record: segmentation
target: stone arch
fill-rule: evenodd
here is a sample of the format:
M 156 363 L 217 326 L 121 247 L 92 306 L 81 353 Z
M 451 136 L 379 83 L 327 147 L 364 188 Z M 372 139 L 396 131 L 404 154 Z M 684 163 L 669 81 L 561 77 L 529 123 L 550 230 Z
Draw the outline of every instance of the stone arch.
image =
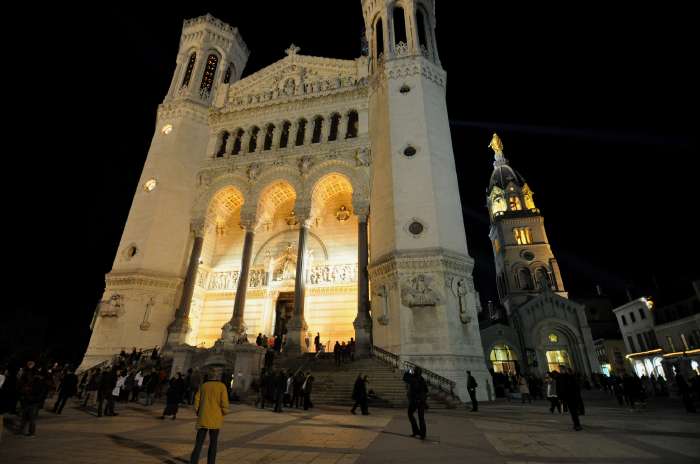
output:
M 205 187 L 201 188 L 196 197 L 193 205 L 191 215 L 193 219 L 205 219 L 210 203 L 217 193 L 229 187 L 231 187 L 241 192 L 244 197 L 244 203 L 248 202 L 250 198 L 250 190 L 245 178 L 236 174 L 230 174 L 218 178 Z
M 262 192 L 272 183 L 276 181 L 284 181 L 290 184 L 296 193 L 297 203 L 303 195 L 304 190 L 304 185 L 298 171 L 295 167 L 287 165 L 279 166 L 266 167 L 260 177 L 255 180 L 250 190 L 250 205 L 258 204 Z
M 259 182 L 259 186 L 254 196 L 251 196 L 251 208 L 255 206 L 255 218 L 258 223 L 264 222 L 272 218 L 279 207 L 288 200 L 293 199 L 295 207 L 299 197 L 299 190 L 297 185 L 289 179 L 278 176 L 267 181 Z
M 354 207 L 356 202 L 369 201 L 369 180 L 366 172 L 351 164 L 344 160 L 327 160 L 312 167 L 308 174 L 306 181 L 308 187 L 305 193 L 308 195 L 303 199 L 310 203 L 312 199 L 311 196 L 315 185 L 326 175 L 335 173 L 342 175 L 347 178 L 352 187 L 353 201 Z
M 561 319 L 547 318 L 537 322 L 532 328 L 532 332 L 534 339 L 534 344 L 539 358 L 543 358 L 545 362 L 542 366 L 543 369 L 547 369 L 546 358 L 544 358 L 544 354 L 548 345 L 547 340 L 547 336 L 552 332 L 558 332 L 566 336 L 570 350 L 570 356 L 574 369 L 582 373 L 587 373 L 591 370 L 585 353 L 580 351 L 585 349 L 584 340 L 579 336 L 577 328 L 567 321 Z

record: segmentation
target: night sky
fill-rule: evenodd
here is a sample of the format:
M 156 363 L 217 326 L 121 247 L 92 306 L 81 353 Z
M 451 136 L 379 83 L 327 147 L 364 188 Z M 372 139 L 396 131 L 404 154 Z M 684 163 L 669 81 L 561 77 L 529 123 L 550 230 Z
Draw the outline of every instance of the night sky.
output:
M 698 197 L 698 119 L 697 27 L 690 12 L 658 4 L 652 9 L 575 8 L 492 5 L 488 10 L 468 2 L 441 0 L 437 6 L 437 39 L 441 63 L 448 73 L 447 100 L 469 249 L 476 262 L 475 279 L 484 304 L 496 294 L 485 195 L 494 157 L 488 146 L 493 131 L 500 133 L 510 164 L 525 177 L 545 218 L 548 235 L 571 297 L 591 295 L 599 283 L 615 303 L 624 303 L 628 286 L 634 296 L 655 295 L 661 304 L 691 295 L 691 278 L 698 278 L 695 222 Z M 300 54 L 351 59 L 360 55 L 362 23 L 360 0 L 280 2 L 233 2 L 179 9 L 171 3 L 156 11 L 134 10 L 62 11 L 33 22 L 14 51 L 17 57 L 7 74 L 15 84 L 5 89 L 20 106 L 19 130 L 5 132 L 5 140 L 16 139 L 20 151 L 4 153 L 10 159 L 9 182 L 18 185 L 6 199 L 6 249 L 10 249 L 10 285 L 6 290 L 1 350 L 32 346 L 55 349 L 59 356 L 80 358 L 88 340 L 90 320 L 104 288 L 104 274 L 110 270 L 153 133 L 157 106 L 166 94 L 174 69 L 182 19 L 209 13 L 238 28 L 251 53 L 244 77 L 281 58 L 291 42 L 301 47 Z M 15 335 L 14 346 L 7 347 L 7 335 Z

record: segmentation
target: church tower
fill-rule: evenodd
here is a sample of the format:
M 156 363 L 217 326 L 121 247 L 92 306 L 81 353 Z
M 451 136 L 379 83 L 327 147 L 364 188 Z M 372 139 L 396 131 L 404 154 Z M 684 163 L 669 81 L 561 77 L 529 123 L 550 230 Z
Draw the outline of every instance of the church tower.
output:
M 484 361 L 477 320 L 478 298 L 472 279 L 473 260 L 468 253 L 446 105 L 446 74 L 440 63 L 435 35 L 435 0 L 363 0 L 362 4 L 369 55 L 369 127 L 372 155 L 372 171 L 370 213 L 370 239 L 373 341 L 375 345 L 454 381 L 461 397 L 466 399 L 466 370 L 470 370 L 480 384 L 485 386 L 489 378 Z M 478 393 L 486 395 L 486 388 L 481 388 Z
M 503 145 L 498 135 L 494 134 L 490 146 L 495 153 L 494 168 L 488 188 L 487 204 L 491 221 L 490 233 L 496 266 L 497 287 L 500 300 L 510 316 L 517 308 L 546 290 L 566 298 L 568 295 L 564 288 L 559 268 L 548 241 L 544 225 L 543 217 L 535 205 L 532 191 L 521 175 L 510 166 L 503 152 Z
M 189 331 L 187 319 L 176 317 L 191 300 L 192 285 L 188 285 L 188 269 L 193 261 L 189 256 L 199 256 L 203 224 L 191 224 L 190 209 L 196 193 L 196 174 L 206 162 L 211 137 L 208 119 L 209 109 L 222 105 L 228 86 L 240 78 L 249 53 L 237 30 L 209 15 L 184 21 L 175 68 L 170 87 L 157 113 L 155 131 L 111 271 L 106 276 L 106 288 L 101 302 L 96 311 L 92 337 L 82 365 L 87 367 L 125 349 L 185 342 Z

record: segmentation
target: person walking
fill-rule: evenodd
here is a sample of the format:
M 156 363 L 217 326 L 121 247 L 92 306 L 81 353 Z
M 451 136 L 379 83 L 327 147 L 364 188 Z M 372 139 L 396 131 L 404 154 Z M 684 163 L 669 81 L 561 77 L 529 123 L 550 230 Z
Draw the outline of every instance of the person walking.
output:
M 41 370 L 36 368 L 32 360 L 27 364 L 27 368 L 23 370 L 20 380 L 18 382 L 18 390 L 20 395 L 21 415 L 21 421 L 16 434 L 24 434 L 25 427 L 29 428 L 25 435 L 30 437 L 35 436 L 36 428 L 36 419 L 41 405 L 47 397 L 49 389 L 49 381 Z
M 425 439 L 427 432 L 424 414 L 427 401 L 427 393 L 428 391 L 427 384 L 422 376 L 422 369 L 416 365 L 413 372 L 407 371 L 404 375 L 403 379 L 408 385 L 408 398 L 409 402 L 408 411 L 408 415 L 412 430 L 411 437 L 419 436 L 421 440 Z M 418 413 L 418 424 L 413 413 Z
M 558 373 L 554 370 L 551 374 L 546 374 L 544 379 L 545 389 L 546 398 L 550 401 L 550 413 L 553 414 L 555 407 L 560 414 L 562 414 L 561 406 L 556 390 L 556 385 L 555 378 Z
M 303 373 L 299 371 L 294 377 L 292 395 L 292 399 L 293 407 L 297 409 L 302 407 L 302 401 L 303 395 L 302 388 L 305 378 Z
M 114 390 L 117 390 L 117 394 L 118 396 L 117 381 L 117 371 L 116 366 L 113 366 L 111 370 L 107 370 L 101 374 L 98 390 L 97 407 L 98 417 L 102 417 L 103 413 L 106 416 L 112 416 L 117 415 L 114 410 L 114 405 L 115 399 L 113 395 Z M 107 404 L 104 407 L 104 412 L 102 407 L 105 400 Z
M 179 409 L 179 405 L 183 398 L 185 391 L 185 383 L 181 373 L 177 372 L 177 378 L 171 379 L 169 387 L 166 393 L 166 406 L 162 414 L 159 418 L 164 420 L 166 416 L 172 416 L 172 420 L 175 420 Z
M 54 405 L 53 412 L 60 415 L 68 399 L 77 393 L 77 387 L 78 379 L 72 370 L 69 370 L 63 378 L 58 388 L 58 398 Z
M 321 348 L 320 336 L 320 332 L 316 332 L 318 333 L 314 339 L 315 352 L 319 352 Z
M 308 410 L 309 408 L 313 408 L 313 404 L 311 401 L 311 395 L 313 386 L 314 378 L 308 371 L 306 378 L 302 386 L 303 398 L 304 399 L 303 408 L 304 410 Z
M 83 401 L 82 405 L 85 409 L 89 405 L 91 406 L 96 403 L 97 398 L 96 398 L 99 388 L 100 381 L 102 373 L 100 368 L 96 368 L 90 375 L 86 387 L 86 392 Z
M 565 410 L 568 408 L 574 426 L 574 430 L 578 431 L 583 430 L 579 420 L 580 396 L 580 388 L 577 383 L 576 379 L 566 366 L 560 366 L 560 372 L 556 377 L 556 392 L 558 397 L 562 402 Z
M 207 464 L 215 464 L 216 458 L 219 431 L 223 424 L 224 417 L 229 411 L 229 401 L 226 386 L 219 380 L 222 374 L 221 369 L 215 368 L 204 378 L 204 382 L 195 395 L 194 404 L 197 417 L 196 427 L 197 431 L 195 445 L 190 458 L 190 464 L 198 464 L 202 447 L 207 434 L 209 435 L 209 444 L 207 458 Z
M 695 413 L 696 411 L 690 392 L 690 387 L 684 378 L 678 370 L 675 376 L 675 380 L 678 390 L 680 396 L 687 412 L 691 413 Z
M 286 389 L 286 375 L 284 370 L 280 370 L 282 371 L 277 372 L 274 378 L 274 386 L 273 390 L 274 402 L 274 412 L 282 413 L 282 405 L 284 397 L 284 393 Z
M 353 388 L 352 398 L 355 402 L 351 409 L 351 413 L 355 414 L 356 407 L 359 406 L 363 415 L 369 415 L 368 408 L 368 400 L 367 389 L 368 377 L 360 375 L 359 373 Z
M 476 389 L 478 385 L 475 379 L 471 374 L 471 371 L 467 371 L 467 388 L 470 398 L 472 406 L 471 412 L 478 412 L 478 403 L 476 395 Z
M 530 391 L 526 377 L 520 376 L 518 382 L 518 389 L 521 395 L 522 404 L 523 403 L 525 403 L 526 396 L 528 400 L 528 403 L 531 403 L 531 401 Z
M 336 366 L 340 366 L 341 362 L 341 347 L 340 342 L 336 340 L 333 351 L 334 353 L 335 364 Z

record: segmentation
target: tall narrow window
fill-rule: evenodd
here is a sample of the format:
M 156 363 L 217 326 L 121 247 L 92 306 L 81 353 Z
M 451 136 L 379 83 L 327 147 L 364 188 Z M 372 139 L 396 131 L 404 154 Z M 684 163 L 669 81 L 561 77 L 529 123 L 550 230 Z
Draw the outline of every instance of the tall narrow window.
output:
M 627 336 L 627 338 L 629 346 L 631 352 L 636 352 L 637 350 L 634 344 L 633 338 L 631 336 Z
M 513 229 L 515 240 L 518 245 L 525 245 L 530 244 L 533 242 L 531 229 L 526 227 L 522 228 L 515 228 Z
M 624 315 L 621 315 L 621 320 L 623 325 L 625 326 L 627 325 L 627 321 Z
M 242 146 L 242 137 L 244 133 L 245 132 L 241 129 L 237 129 L 236 133 L 231 154 L 236 155 L 240 154 Z
M 639 312 L 641 320 L 642 319 L 646 319 L 646 316 L 643 308 L 639 308 Z
M 418 32 L 419 44 L 420 48 L 424 51 L 424 53 L 428 51 L 428 46 L 426 28 L 426 23 L 423 12 L 419 9 L 416 13 L 416 17 Z
M 636 323 L 636 318 L 633 312 L 630 312 L 629 315 L 632 323 Z
M 669 348 L 669 352 L 674 352 L 675 350 L 675 346 L 673 340 L 671 336 L 666 336 L 667 342 Z
M 234 64 L 230 63 L 227 68 L 225 74 L 224 73 L 223 83 L 226 84 L 230 83 L 230 81 L 232 74 L 233 69 L 233 65 Z
M 642 336 L 640 333 L 636 334 L 638 343 L 641 351 L 646 351 L 647 349 Z
M 549 279 L 549 275 L 546 269 L 540 266 L 535 272 L 535 279 L 537 284 L 539 288 L 543 290 L 551 287 Z
M 680 336 L 684 349 L 684 350 L 688 350 L 689 349 L 689 345 L 687 340 L 685 336 L 685 334 L 681 333 Z
M 394 31 L 395 45 L 400 43 L 407 44 L 406 29 L 405 20 L 404 9 L 400 7 L 395 7 L 393 13 L 394 27 Z
M 275 127 L 273 124 L 269 124 L 266 129 L 265 137 L 264 141 L 263 150 L 269 150 L 272 148 L 273 136 L 274 131 Z
M 384 52 L 383 33 L 383 29 L 382 22 L 381 18 L 377 20 L 375 27 L 375 37 L 376 57 L 378 61 Z
M 533 288 L 532 277 L 529 269 L 525 268 L 520 268 L 517 273 L 518 283 L 520 289 L 525 290 L 529 290 Z
M 220 146 L 216 154 L 216 157 L 221 157 L 225 154 L 226 146 L 228 140 L 230 135 L 227 131 L 224 131 L 221 136 L 220 145 Z
M 295 143 L 298 146 L 303 145 L 304 141 L 307 122 L 305 119 L 301 119 L 298 121 L 298 125 Z
M 190 56 L 185 72 L 181 87 L 187 87 L 189 84 L 196 60 L 196 53 L 192 53 Z
M 512 211 L 518 211 L 522 209 L 520 198 L 516 195 L 511 195 L 509 198 L 509 209 Z
M 248 152 L 251 153 L 255 152 L 257 148 L 258 144 L 258 140 L 257 140 L 260 130 L 258 127 L 253 127 L 251 130 L 250 139 L 248 148 Z
M 200 89 L 208 93 L 211 92 L 215 74 L 218 64 L 218 57 L 214 54 L 210 54 L 207 59 L 205 70 L 201 82 Z
M 348 123 L 346 137 L 344 138 L 353 138 L 357 137 L 358 133 L 358 115 L 357 111 L 353 110 L 348 113 Z
M 280 137 L 280 141 L 279 148 L 285 148 L 288 146 L 289 138 L 291 127 L 291 123 L 288 121 L 284 121 L 283 125 L 282 126 L 282 132 Z
M 323 123 L 323 119 L 321 116 L 317 116 L 314 120 L 314 123 L 312 137 L 311 143 L 317 143 L 321 142 L 322 127 Z
M 335 113 L 331 116 L 330 123 L 330 129 L 328 139 L 328 141 L 333 141 L 337 140 L 338 136 L 339 125 L 341 117 L 339 113 Z

